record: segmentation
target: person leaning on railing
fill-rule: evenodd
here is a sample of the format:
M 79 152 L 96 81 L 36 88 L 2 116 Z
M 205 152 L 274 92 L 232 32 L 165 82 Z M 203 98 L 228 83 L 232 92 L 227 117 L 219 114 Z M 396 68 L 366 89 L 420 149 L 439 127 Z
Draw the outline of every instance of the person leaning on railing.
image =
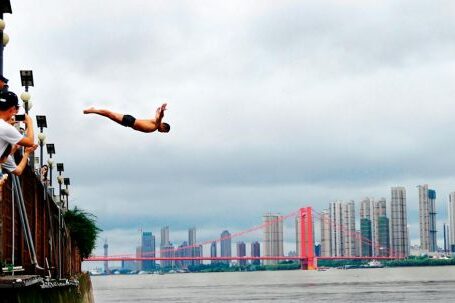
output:
M 23 154 L 22 153 L 22 158 L 18 165 L 15 161 L 12 153 L 7 158 L 1 165 L 2 168 L 15 175 L 20 176 L 22 173 L 28 162 L 28 160 L 30 156 L 37 147 L 33 146 L 34 147 L 26 147 Z M 1 157 L 0 160 L 1 162 Z
M 5 161 L 1 164 L 2 168 L 13 174 L 20 176 L 28 162 L 29 157 L 36 149 L 38 145 L 30 147 L 26 147 L 22 155 L 21 161 L 17 165 L 14 159 L 14 155 L 20 147 L 18 144 L 12 147 L 11 152 Z M 17 123 L 15 119 L 15 115 L 7 122 L 13 126 Z M 30 126 L 26 121 L 26 128 L 30 127 Z M 0 161 L 1 162 L 1 156 Z

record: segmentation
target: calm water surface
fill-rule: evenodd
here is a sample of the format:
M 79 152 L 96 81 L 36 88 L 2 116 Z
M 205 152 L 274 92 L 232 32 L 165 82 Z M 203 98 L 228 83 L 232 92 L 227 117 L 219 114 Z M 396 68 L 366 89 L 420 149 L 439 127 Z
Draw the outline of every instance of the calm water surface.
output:
M 92 277 L 95 299 L 95 303 L 112 302 L 254 302 L 412 302 L 455 302 L 455 266 L 427 267 L 341 270 L 315 271 L 240 272 L 232 273 L 196 273 L 160 275 L 98 276 Z

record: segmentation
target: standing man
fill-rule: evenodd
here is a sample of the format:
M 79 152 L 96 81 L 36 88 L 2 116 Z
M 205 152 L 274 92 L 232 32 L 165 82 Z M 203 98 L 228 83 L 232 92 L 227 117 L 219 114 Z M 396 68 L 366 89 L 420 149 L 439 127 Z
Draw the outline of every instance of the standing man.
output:
M 9 123 L 13 116 L 17 114 L 19 107 L 18 99 L 16 95 L 12 92 L 8 91 L 0 91 L 0 155 L 4 153 L 7 148 L 11 148 L 16 144 L 21 146 L 30 147 L 34 147 L 34 133 L 33 124 L 32 120 L 29 115 L 25 115 L 26 132 L 24 136 L 14 127 Z

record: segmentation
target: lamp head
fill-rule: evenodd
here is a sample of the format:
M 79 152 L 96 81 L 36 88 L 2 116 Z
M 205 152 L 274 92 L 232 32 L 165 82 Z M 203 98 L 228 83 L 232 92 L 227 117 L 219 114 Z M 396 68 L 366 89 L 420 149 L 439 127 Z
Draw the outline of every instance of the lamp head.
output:
M 34 86 L 33 75 L 33 74 L 32 70 L 21 70 L 20 73 L 21 80 L 22 86 L 26 87 L 33 86 Z
M 48 143 L 47 145 L 46 143 L 47 153 L 52 157 L 53 154 L 55 154 L 55 148 L 54 144 L 50 143 Z
M 37 126 L 40 128 L 46 128 L 47 126 L 46 116 L 42 115 L 38 115 L 36 116 Z

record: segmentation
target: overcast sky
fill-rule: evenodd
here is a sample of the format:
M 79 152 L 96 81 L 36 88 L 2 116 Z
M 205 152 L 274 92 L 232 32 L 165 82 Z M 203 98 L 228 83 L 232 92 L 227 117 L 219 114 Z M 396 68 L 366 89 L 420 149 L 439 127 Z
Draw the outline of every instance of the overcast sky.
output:
M 159 235 L 160 226 L 170 225 L 172 243 L 179 244 L 187 238 L 187 227 L 197 227 L 199 242 L 217 238 L 224 229 L 235 232 L 260 224 L 265 211 L 286 214 L 309 204 L 320 212 L 333 200 L 354 200 L 358 203 L 365 196 L 390 199 L 390 187 L 399 185 L 407 188 L 409 221 L 412 242 L 418 243 L 418 215 L 417 184 L 427 184 L 437 191 L 438 227 L 441 240 L 449 192 L 455 191 L 455 130 L 453 126 L 455 85 L 455 3 L 451 1 L 355 1 L 176 1 L 22 0 L 12 2 L 13 14 L 5 17 L 10 42 L 4 52 L 4 71 L 12 90 L 21 93 L 19 69 L 33 69 L 36 86 L 30 89 L 33 103 L 32 114 L 46 114 L 48 122 L 47 142 L 56 144 L 56 161 L 65 163 L 65 176 L 71 178 L 70 203 L 96 215 L 103 232 L 95 253 L 102 254 L 102 239 L 108 237 L 111 254 L 133 254 L 141 228 Z M 98 116 L 84 116 L 81 111 L 88 106 L 101 107 L 143 118 L 153 117 L 155 108 L 164 102 L 168 103 L 165 119 L 172 126 L 169 134 L 142 134 Z M 294 242 L 293 223 L 286 222 L 287 243 Z M 262 233 L 256 233 L 238 241 L 260 240 Z

